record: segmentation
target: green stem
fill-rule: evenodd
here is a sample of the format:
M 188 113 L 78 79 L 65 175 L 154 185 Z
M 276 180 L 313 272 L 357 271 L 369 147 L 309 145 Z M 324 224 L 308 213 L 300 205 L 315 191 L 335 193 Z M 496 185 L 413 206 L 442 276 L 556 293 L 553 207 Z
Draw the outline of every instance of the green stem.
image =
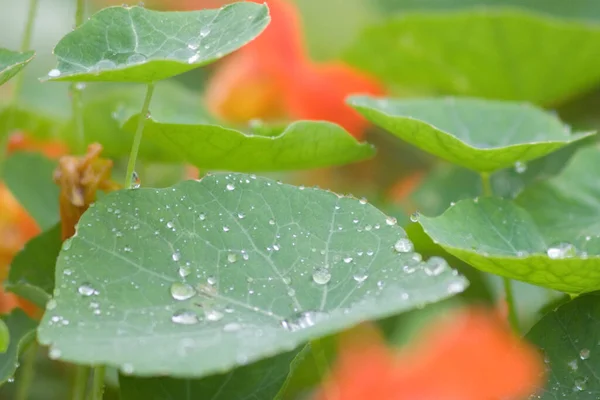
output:
M 520 328 L 519 323 L 514 296 L 512 285 L 512 281 L 508 278 L 503 277 L 504 289 L 505 291 L 506 301 L 508 309 L 508 319 L 511 326 L 514 332 L 518 334 L 520 333 Z
M 72 99 L 72 114 L 78 147 L 82 149 L 85 144 L 85 137 L 83 111 L 82 88 L 79 86 L 83 83 L 76 82 L 72 82 L 70 86 L 70 91 Z M 83 23 L 85 12 L 85 0 L 77 0 L 75 18 L 75 26 L 76 28 Z
M 490 177 L 490 173 L 481 172 L 480 175 L 482 183 L 482 186 L 483 196 L 487 197 L 491 197 L 493 194 Z
M 309 342 L 312 349 L 313 357 L 318 372 L 321 377 L 323 377 L 326 375 L 329 368 L 328 363 L 323 346 L 320 339 L 316 339 Z
M 137 158 L 142 138 L 145 121 L 149 111 L 149 107 L 154 89 L 154 82 L 150 82 L 147 86 L 146 94 L 140 115 L 138 121 L 138 123 L 133 142 L 127 166 L 127 171 L 124 186 L 126 188 L 132 188 L 132 181 Z
M 94 368 L 92 388 L 91 397 L 92 400 L 102 400 L 103 396 L 104 387 L 105 371 L 105 366 L 98 366 Z
M 20 369 L 20 373 L 17 385 L 15 400 L 27 400 L 29 393 L 33 380 L 35 372 L 35 363 L 37 355 L 38 348 L 38 344 L 34 341 L 29 347 L 23 361 L 22 365 Z
M 89 378 L 90 368 L 79 364 L 76 368 L 73 386 L 72 393 L 72 400 L 85 400 L 86 391 L 87 385 Z
M 8 139 L 13 127 L 19 96 L 24 82 L 24 73 L 20 72 L 14 79 L 13 93 L 12 98 L 7 108 L 8 114 L 4 132 L 0 132 L 0 177 L 6 155 Z M 30 49 L 36 13 L 38 8 L 38 0 L 30 0 L 29 5 L 29 9 L 23 37 L 21 41 L 20 52 L 24 52 Z

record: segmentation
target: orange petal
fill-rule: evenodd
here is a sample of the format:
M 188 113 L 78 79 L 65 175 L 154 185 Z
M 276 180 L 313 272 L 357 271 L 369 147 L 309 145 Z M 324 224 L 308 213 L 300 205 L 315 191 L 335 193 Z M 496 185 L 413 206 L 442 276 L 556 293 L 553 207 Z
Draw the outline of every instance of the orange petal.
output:
M 51 158 L 57 158 L 68 153 L 68 147 L 63 143 L 57 140 L 37 140 L 20 132 L 11 135 L 8 142 L 8 153 L 21 150 L 38 151 Z
M 362 137 L 364 130 L 369 123 L 345 102 L 347 97 L 352 94 L 371 94 L 376 95 L 382 93 L 382 89 L 375 80 L 342 63 L 329 63 L 321 65 L 312 64 L 305 67 L 298 76 L 288 80 L 287 101 L 291 118 L 314 120 L 324 120 L 338 123 L 358 138 Z

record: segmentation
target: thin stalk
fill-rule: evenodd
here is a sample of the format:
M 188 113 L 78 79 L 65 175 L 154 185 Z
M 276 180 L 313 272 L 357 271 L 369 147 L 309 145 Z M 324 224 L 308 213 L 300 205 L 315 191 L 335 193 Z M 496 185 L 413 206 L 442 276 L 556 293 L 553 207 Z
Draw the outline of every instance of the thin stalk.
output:
M 91 397 L 91 400 L 102 400 L 103 396 L 104 386 L 105 372 L 105 366 L 98 366 L 94 368 L 93 377 Z
M 87 385 L 89 379 L 90 369 L 89 367 L 81 365 L 76 366 L 75 374 L 72 391 L 72 400 L 85 400 Z
M 511 326 L 514 332 L 518 334 L 520 333 L 520 329 L 518 317 L 516 309 L 516 305 L 512 285 L 512 280 L 503 277 L 504 288 L 507 306 L 508 308 L 508 319 Z
M 147 86 L 146 94 L 138 122 L 127 166 L 127 171 L 124 186 L 126 188 L 131 188 L 137 158 L 142 138 L 144 126 L 149 111 L 149 107 L 154 89 L 154 82 L 150 82 Z
M 482 183 L 482 188 L 483 196 L 487 197 L 491 197 L 493 194 L 490 177 L 490 175 L 491 174 L 482 172 L 480 175 Z
M 14 79 L 13 94 L 8 107 L 8 114 L 4 132 L 0 132 L 0 175 L 6 156 L 8 138 L 13 127 L 19 96 L 24 82 L 24 73 L 20 72 Z M 38 7 L 38 0 L 30 0 L 28 14 L 26 22 L 25 29 L 21 43 L 20 52 L 24 52 L 30 49 L 33 30 L 35 23 L 35 18 Z
M 83 111 L 82 88 L 83 83 L 76 82 L 72 82 L 70 86 L 70 90 L 72 102 L 71 101 L 74 126 L 79 147 L 82 148 L 85 143 L 85 137 Z M 83 23 L 85 12 L 85 0 L 77 0 L 76 4 L 75 21 L 75 29 Z
M 33 380 L 35 373 L 35 363 L 37 355 L 38 347 L 37 342 L 33 341 L 26 353 L 21 366 L 20 370 L 20 374 L 17 382 L 17 386 L 15 400 L 28 400 L 29 393 Z

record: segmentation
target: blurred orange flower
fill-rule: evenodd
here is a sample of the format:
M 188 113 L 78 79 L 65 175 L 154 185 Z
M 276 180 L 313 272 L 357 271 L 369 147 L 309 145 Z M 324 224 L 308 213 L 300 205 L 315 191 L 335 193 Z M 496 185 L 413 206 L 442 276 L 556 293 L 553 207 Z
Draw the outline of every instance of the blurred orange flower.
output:
M 415 344 L 406 350 L 395 352 L 387 348 L 379 334 L 373 326 L 361 327 L 342 336 L 340 356 L 331 374 L 313 400 L 510 400 L 525 399 L 539 388 L 543 380 L 543 364 L 538 353 L 533 347 L 514 335 L 496 313 L 477 308 L 472 308 L 460 311 L 430 326 Z
M 325 120 L 340 124 L 356 137 L 361 138 L 368 123 L 355 111 L 344 103 L 349 94 L 380 94 L 383 90 L 375 80 L 341 62 L 318 64 L 310 60 L 305 49 L 298 9 L 294 5 L 284 0 L 267 0 L 271 16 L 271 23 L 259 37 L 239 50 L 220 64 L 208 84 L 206 94 L 207 105 L 210 110 L 224 119 L 240 123 L 256 118 L 267 120 L 292 119 Z M 186 6 L 192 8 L 207 7 L 206 1 L 188 0 Z
M 63 241 L 75 234 L 75 226 L 82 215 L 96 199 L 97 190 L 110 191 L 119 189 L 119 185 L 111 180 L 111 173 L 113 165 L 112 160 L 101 158 L 102 146 L 97 143 L 89 144 L 87 154 L 80 156 L 64 156 L 59 160 L 59 164 L 54 174 L 54 180 L 60 187 L 60 195 L 59 200 Z

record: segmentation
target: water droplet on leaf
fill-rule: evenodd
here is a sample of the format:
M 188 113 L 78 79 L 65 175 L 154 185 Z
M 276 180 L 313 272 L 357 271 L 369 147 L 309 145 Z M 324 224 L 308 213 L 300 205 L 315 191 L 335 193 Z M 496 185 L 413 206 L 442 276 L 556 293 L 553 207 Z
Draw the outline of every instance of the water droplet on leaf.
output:
M 400 238 L 394 245 L 394 250 L 400 253 L 405 253 L 413 251 L 414 247 L 411 241 L 407 238 Z
M 184 283 L 176 282 L 171 285 L 170 290 L 171 295 L 173 299 L 180 301 L 186 300 L 194 296 L 196 293 L 195 289 L 191 285 Z
M 199 321 L 197 314 L 192 311 L 188 310 L 178 310 L 173 314 L 171 318 L 172 322 L 179 324 L 186 325 L 190 325 L 198 323 Z
M 320 267 L 316 269 L 315 270 L 312 275 L 312 278 L 314 282 L 320 285 L 324 285 L 328 283 L 329 282 L 331 278 L 331 274 L 329 270 L 324 267 Z

